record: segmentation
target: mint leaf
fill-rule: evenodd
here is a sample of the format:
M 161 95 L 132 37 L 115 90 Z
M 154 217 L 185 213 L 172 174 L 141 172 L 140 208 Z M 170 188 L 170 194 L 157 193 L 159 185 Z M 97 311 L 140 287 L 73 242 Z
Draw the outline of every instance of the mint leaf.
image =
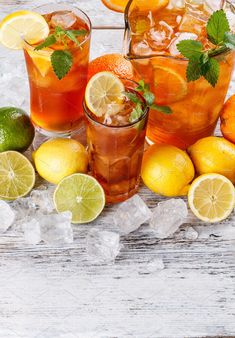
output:
M 229 48 L 234 50 L 235 48 L 235 34 L 229 33 L 231 32 L 226 32 L 225 35 L 225 45 Z
M 214 87 L 215 87 L 218 81 L 219 75 L 220 70 L 218 61 L 214 58 L 210 58 L 208 61 L 207 67 L 204 71 L 203 69 L 203 75 L 206 80 Z
M 51 56 L 51 61 L 53 69 L 58 79 L 60 80 L 69 72 L 71 68 L 73 63 L 73 59 L 72 55 L 69 51 L 57 50 L 58 51 L 54 51 Z
M 201 62 L 199 60 L 195 59 L 190 59 L 188 65 L 186 72 L 186 74 L 188 82 L 195 81 L 201 77 L 202 75 L 201 66 Z
M 194 58 L 200 58 L 202 54 L 203 46 L 201 42 L 193 40 L 182 40 L 177 44 L 177 48 L 181 54 L 185 57 L 189 59 Z
M 67 31 L 65 31 L 65 35 L 77 45 L 79 45 L 79 43 L 77 39 L 75 33 L 74 35 L 73 31 L 69 30 Z
M 137 103 L 135 108 L 133 110 L 129 118 L 129 122 L 131 123 L 136 121 L 142 116 L 144 112 L 143 110 L 142 103 L 138 102 L 140 103 Z
M 130 92 L 126 92 L 125 90 L 124 94 L 126 97 L 134 103 L 142 103 L 142 102 L 138 96 L 134 93 Z
M 70 30 L 68 31 L 73 33 L 73 35 L 78 36 L 82 36 L 87 34 L 87 31 L 84 29 L 80 29 L 82 30 Z
M 56 39 L 54 35 L 51 35 L 47 37 L 44 41 L 45 42 L 43 42 L 36 47 L 35 48 L 34 50 L 40 50 L 44 48 L 50 47 L 51 45 L 55 44 L 57 40 Z
M 145 99 L 148 106 L 150 106 L 154 103 L 155 99 L 155 95 L 151 92 L 149 91 L 145 91 L 147 92 L 144 92 L 143 96 Z
M 150 108 L 154 110 L 156 110 L 160 112 L 162 112 L 166 114 L 172 114 L 172 110 L 171 108 L 167 106 L 163 106 L 155 104 L 152 104 Z
M 213 13 L 209 19 L 207 25 L 207 30 L 208 38 L 213 44 L 218 45 L 224 42 L 225 34 L 226 32 L 230 31 L 230 28 L 228 20 L 224 11 L 224 10 L 221 9 Z

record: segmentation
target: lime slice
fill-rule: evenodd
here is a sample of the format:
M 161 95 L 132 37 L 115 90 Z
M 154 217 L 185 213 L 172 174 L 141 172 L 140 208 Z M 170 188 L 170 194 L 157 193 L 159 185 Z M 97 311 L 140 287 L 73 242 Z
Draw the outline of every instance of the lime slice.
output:
M 85 94 L 85 98 L 86 104 L 90 111 L 95 115 L 99 117 L 109 113 L 110 115 L 117 114 L 123 107 L 122 102 L 123 104 L 124 97 L 123 92 L 126 90 L 122 82 L 117 76 L 110 72 L 99 72 L 90 79 L 87 85 Z
M 211 223 L 219 222 L 227 218 L 232 212 L 234 208 L 235 204 L 235 190 L 233 185 L 231 181 L 224 176 L 219 174 L 206 174 L 198 177 L 192 184 L 189 190 L 188 199 L 190 208 L 195 215 L 197 217 L 203 221 Z
M 25 10 L 21 10 L 8 15 L 1 21 L 0 26 L 0 42 L 6 47 L 13 49 L 23 49 L 23 40 L 27 41 L 30 44 L 35 44 L 43 40 L 48 36 L 49 32 L 49 27 L 44 17 L 37 13 Z
M 99 216 L 103 209 L 105 205 L 105 195 L 103 189 L 96 179 L 88 175 L 77 173 L 79 174 L 74 174 L 63 179 L 58 185 L 54 193 L 54 201 L 56 208 L 58 212 L 71 211 L 72 213 L 72 223 L 88 223 L 94 220 Z
M 35 183 L 35 173 L 34 169 L 32 165 L 26 157 L 19 153 L 14 151 L 9 151 L 0 153 L 0 198 L 8 200 L 13 200 L 26 195 L 31 191 Z

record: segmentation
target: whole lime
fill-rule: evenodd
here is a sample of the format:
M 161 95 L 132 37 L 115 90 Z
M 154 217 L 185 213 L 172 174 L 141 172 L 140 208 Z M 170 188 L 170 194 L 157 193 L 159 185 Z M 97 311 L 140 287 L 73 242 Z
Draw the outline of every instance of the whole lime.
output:
M 29 117 L 26 112 L 21 109 L 13 107 L 2 107 L 0 110 L 0 152 L 11 150 L 22 152 L 28 149 L 32 142 L 34 138 L 35 132 L 34 127 Z

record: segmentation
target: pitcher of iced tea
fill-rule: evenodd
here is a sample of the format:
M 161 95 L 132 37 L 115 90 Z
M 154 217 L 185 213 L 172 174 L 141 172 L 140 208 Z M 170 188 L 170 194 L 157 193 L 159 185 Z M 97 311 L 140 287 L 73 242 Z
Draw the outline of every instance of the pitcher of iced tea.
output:
M 150 143 L 169 143 L 184 149 L 199 139 L 213 134 L 218 120 L 220 111 L 225 99 L 230 82 L 235 61 L 234 52 L 228 51 L 216 56 L 220 69 L 218 82 L 214 88 L 205 78 L 201 77 L 195 81 L 188 81 L 186 73 L 188 61 L 178 50 L 177 45 L 182 40 L 193 40 L 200 41 L 205 49 L 211 48 L 211 43 L 208 39 L 206 28 L 208 20 L 214 11 L 224 9 L 228 16 L 234 15 L 231 10 L 234 6 L 231 1 L 207 0 L 130 0 L 125 10 L 125 20 L 126 26 L 124 43 L 125 55 L 130 60 L 139 76 L 144 79 L 146 83 L 150 83 L 151 91 L 156 95 L 156 104 L 171 107 L 172 114 L 167 114 L 151 109 L 147 132 L 147 139 Z

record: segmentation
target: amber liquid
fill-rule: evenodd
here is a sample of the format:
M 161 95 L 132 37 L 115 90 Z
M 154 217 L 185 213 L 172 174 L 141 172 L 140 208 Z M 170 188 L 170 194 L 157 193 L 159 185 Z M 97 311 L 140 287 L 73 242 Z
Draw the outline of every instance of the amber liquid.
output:
M 76 21 L 70 29 L 78 30 L 85 29 L 87 32 L 86 36 L 80 37 L 79 40 L 81 47 L 77 47 L 71 40 L 67 48 L 73 54 L 73 66 L 67 75 L 61 81 L 57 78 L 50 63 L 48 66 L 48 56 L 50 52 L 46 49 L 41 52 L 36 52 L 30 47 L 26 46 L 24 50 L 25 57 L 29 78 L 31 101 L 31 118 L 35 126 L 42 131 L 47 132 L 66 134 L 79 128 L 83 118 L 83 112 L 82 105 L 87 79 L 89 56 L 90 39 L 86 37 L 89 35 L 89 27 L 81 18 L 77 17 Z M 50 26 L 50 19 L 54 12 L 45 16 L 50 28 L 50 32 L 54 33 L 54 28 Z M 58 43 L 51 47 L 52 51 L 66 48 Z M 42 56 L 45 55 L 45 60 Z
M 186 70 L 188 62 L 172 48 L 172 44 L 179 34 L 188 32 L 194 34 L 197 40 L 201 41 L 206 48 L 211 45 L 207 39 L 205 26 L 209 16 L 202 7 L 197 6 L 198 15 L 191 15 L 190 9 L 172 9 L 164 8 L 156 12 L 148 13 L 134 10 L 130 15 L 130 23 L 132 31 L 131 49 L 129 54 L 141 56 L 151 56 L 144 59 L 137 57 L 132 60 L 133 65 L 140 77 L 150 84 L 151 90 L 155 93 L 157 103 L 171 107 L 173 113 L 169 116 L 156 111 L 150 111 L 149 121 L 147 131 L 147 137 L 150 142 L 159 143 L 167 143 L 172 144 L 184 149 L 199 139 L 213 134 L 216 125 L 218 120 L 220 111 L 224 102 L 230 81 L 234 65 L 234 53 L 229 53 L 216 58 L 220 64 L 220 72 L 219 81 L 214 89 L 203 77 L 194 82 L 187 82 L 186 75 Z
M 107 203 L 116 203 L 126 200 L 137 192 L 139 186 L 141 166 L 143 155 L 148 113 L 146 113 L 141 120 L 131 125 L 128 121 L 130 110 L 128 105 L 114 117 L 111 117 L 110 125 L 104 125 L 105 121 L 97 120 L 93 114 L 85 107 L 87 119 L 87 138 L 90 163 L 90 167 L 92 174 L 100 183 L 104 189 Z

